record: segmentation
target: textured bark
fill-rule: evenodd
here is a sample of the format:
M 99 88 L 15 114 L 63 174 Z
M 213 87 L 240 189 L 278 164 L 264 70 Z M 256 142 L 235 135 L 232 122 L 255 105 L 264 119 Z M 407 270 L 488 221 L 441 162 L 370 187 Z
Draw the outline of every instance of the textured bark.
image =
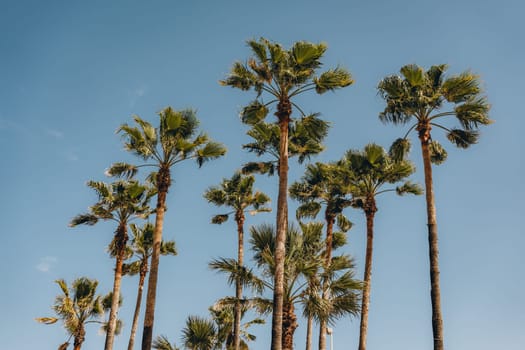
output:
M 122 222 L 117 229 L 115 238 L 116 258 L 114 277 L 113 294 L 108 324 L 108 328 L 106 333 L 105 346 L 104 350 L 112 350 L 115 334 L 119 304 L 122 275 L 122 267 L 124 259 L 126 245 L 128 240 L 127 229 L 127 222 Z
M 142 297 L 145 279 L 146 275 L 148 271 L 148 262 L 147 258 L 142 261 L 140 270 L 138 290 L 135 309 L 134 314 L 130 337 L 128 345 L 128 350 L 133 350 L 136 333 L 138 326 L 141 304 Z
M 367 234 L 367 239 L 364 276 L 364 286 L 362 302 L 360 327 L 359 350 L 366 350 L 366 344 L 368 324 L 368 317 L 371 287 L 372 267 L 373 248 L 374 218 L 377 209 L 374 197 L 370 196 L 366 200 L 364 208 L 363 208 L 366 216 Z
M 283 318 L 282 327 L 283 331 L 282 338 L 282 350 L 293 350 L 293 339 L 296 328 L 298 327 L 297 318 L 295 314 L 295 308 L 293 303 L 285 303 L 283 306 Z
M 285 249 L 286 234 L 288 223 L 288 208 L 287 203 L 288 181 L 288 130 L 291 112 L 291 102 L 286 99 L 278 103 L 276 115 L 279 119 L 280 135 L 279 160 L 279 167 L 278 171 L 279 177 L 279 185 L 277 209 L 276 239 L 276 243 L 274 255 L 275 261 L 274 293 L 273 300 L 272 329 L 272 335 L 271 350 L 282 350 L 283 312 L 284 280 L 284 271 Z
M 235 350 L 240 350 L 240 337 L 241 315 L 241 308 L 240 301 L 242 297 L 243 288 L 240 280 L 236 280 L 236 300 L 234 312 L 234 330 L 233 334 L 234 338 L 233 341 Z M 245 218 L 242 209 L 236 212 L 236 217 L 238 236 L 238 262 L 239 266 L 243 266 L 244 260 L 244 224 Z
M 164 216 L 165 212 L 166 199 L 169 187 L 171 183 L 170 172 L 169 167 L 161 167 L 157 175 L 157 186 L 158 192 L 157 197 L 156 214 L 155 227 L 153 237 L 153 248 L 151 260 L 151 267 L 148 282 L 148 287 L 146 301 L 146 306 L 143 333 L 142 342 L 142 350 L 151 350 L 153 334 L 154 316 L 155 311 L 156 295 L 158 276 L 158 270 L 160 258 L 160 250 L 162 238 Z
M 333 227 L 335 220 L 335 216 L 329 213 L 328 207 L 325 212 L 326 227 L 325 252 L 325 266 L 329 267 L 331 263 L 332 257 L 333 233 Z M 327 320 L 321 320 L 320 324 L 319 339 L 319 350 L 325 350 L 326 346 Z M 330 297 L 328 289 L 328 283 L 326 280 L 323 284 L 322 298 L 326 300 Z
M 81 348 L 81 346 L 85 340 L 85 330 L 82 323 L 81 325 L 80 323 L 79 328 L 75 334 L 74 339 L 74 350 L 80 350 Z
M 310 315 L 307 319 L 307 325 L 306 344 L 306 350 L 311 350 L 312 348 L 312 342 L 313 324 L 313 317 L 311 316 Z
M 425 178 L 425 190 L 427 209 L 427 217 L 430 265 L 431 296 L 432 310 L 432 323 L 434 342 L 434 350 L 444 350 L 443 329 L 443 324 L 440 300 L 439 263 L 438 258 L 439 254 L 436 212 L 434 196 L 429 144 L 431 140 L 430 134 L 431 126 L 427 124 L 420 124 L 417 129 L 421 143 Z

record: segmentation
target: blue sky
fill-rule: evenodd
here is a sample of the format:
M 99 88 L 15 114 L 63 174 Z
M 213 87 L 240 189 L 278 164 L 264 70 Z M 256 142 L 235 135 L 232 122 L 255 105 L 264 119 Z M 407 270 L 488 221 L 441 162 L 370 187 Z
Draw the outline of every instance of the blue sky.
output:
M 386 146 L 405 129 L 380 124 L 377 116 L 384 106 L 375 89 L 379 80 L 411 62 L 424 66 L 448 62 L 450 74 L 470 70 L 481 76 L 495 124 L 483 129 L 480 143 L 465 152 L 448 145 L 449 159 L 434 171 L 440 242 L 440 261 L 445 340 L 447 349 L 524 349 L 525 341 L 524 229 L 519 216 L 523 211 L 524 140 L 517 134 L 522 130 L 523 71 L 525 30 L 522 23 L 523 5 L 519 0 L 489 1 L 272 1 L 8 1 L 0 2 L 0 146 L 4 153 L 0 178 L 5 190 L 1 203 L 3 250 L 0 272 L 4 278 L 0 300 L 2 344 L 5 349 L 54 349 L 67 338 L 62 327 L 38 325 L 33 318 L 52 314 L 50 307 L 59 290 L 52 281 L 86 276 L 99 279 L 101 293 L 111 290 L 113 262 L 104 251 L 115 228 L 108 222 L 92 227 L 67 228 L 68 221 L 97 200 L 85 184 L 88 179 L 106 180 L 102 172 L 114 161 L 135 160 L 125 153 L 115 129 L 135 114 L 156 123 L 156 112 L 169 105 L 177 109 L 196 108 L 204 131 L 228 146 L 228 155 L 199 169 L 191 162 L 174 169 L 174 183 L 170 192 L 164 235 L 177 241 L 179 257 L 162 259 L 154 335 L 164 334 L 179 344 L 181 331 L 188 314 L 207 315 L 207 309 L 216 299 L 233 293 L 222 277 L 206 268 L 212 257 L 235 257 L 235 227 L 232 222 L 218 227 L 208 224 L 210 216 L 218 212 L 201 197 L 204 190 L 232 174 L 242 163 L 254 158 L 239 147 L 248 140 L 237 113 L 254 95 L 218 85 L 235 60 L 244 60 L 250 55 L 245 40 L 263 36 L 287 46 L 298 40 L 325 41 L 329 47 L 324 60 L 326 67 L 344 66 L 352 72 L 356 84 L 333 94 L 303 96 L 299 101 L 307 112 L 319 112 L 332 123 L 325 152 L 313 160 L 326 161 L 337 159 L 349 148 L 360 148 L 372 141 Z M 430 349 L 432 343 L 424 198 L 386 196 L 380 199 L 377 218 L 368 342 L 370 349 Z M 364 257 L 364 221 L 360 212 L 347 212 L 354 224 L 346 251 L 355 257 L 361 277 Z M 123 282 L 124 303 L 120 315 L 128 326 L 115 342 L 116 350 L 127 346 L 137 280 L 130 277 Z M 357 348 L 358 319 L 342 319 L 334 329 L 334 348 Z M 101 349 L 105 338 L 90 327 L 83 349 Z M 252 349 L 268 349 L 270 332 L 268 324 L 255 330 L 258 338 Z M 276 199 L 276 178 L 259 177 L 255 185 Z M 306 324 L 301 321 L 295 339 L 296 348 L 303 348 Z M 274 213 L 248 219 L 248 224 L 274 221 Z M 289 178 L 298 180 L 304 168 L 293 163 Z M 420 154 L 415 146 L 411 156 L 421 170 Z M 420 170 L 413 179 L 423 182 Z

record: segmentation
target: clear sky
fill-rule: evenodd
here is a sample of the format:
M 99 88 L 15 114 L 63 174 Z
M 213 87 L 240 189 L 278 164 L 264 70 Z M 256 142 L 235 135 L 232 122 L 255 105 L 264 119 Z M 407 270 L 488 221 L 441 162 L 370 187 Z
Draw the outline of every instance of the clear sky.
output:
M 234 293 L 222 277 L 207 269 L 211 258 L 236 256 L 234 224 L 209 225 L 210 216 L 220 211 L 204 201 L 201 193 L 254 157 L 240 149 L 248 139 L 238 117 L 239 110 L 254 95 L 218 85 L 235 60 L 244 60 L 250 55 L 245 40 L 263 36 L 287 46 L 298 40 L 328 43 L 325 67 L 344 66 L 353 73 L 355 85 L 332 94 L 306 96 L 299 101 L 306 111 L 319 112 L 332 123 L 325 152 L 314 160 L 326 161 L 338 159 L 348 148 L 360 148 L 372 141 L 387 146 L 406 129 L 381 124 L 377 116 L 384 106 L 375 89 L 379 80 L 411 62 L 424 66 L 448 62 L 451 74 L 469 69 L 481 76 L 495 124 L 482 129 L 481 142 L 465 152 L 447 144 L 450 159 L 434 171 L 440 242 L 440 265 L 446 349 L 513 350 L 525 349 L 525 272 L 523 215 L 524 142 L 518 133 L 523 130 L 523 89 L 525 52 L 522 2 L 518 0 L 370 1 L 46 1 L 0 1 L 0 148 L 3 152 L 0 179 L 4 189 L 0 205 L 2 228 L 0 327 L 1 349 L 55 349 L 67 337 L 60 325 L 47 326 L 36 323 L 34 317 L 52 315 L 50 307 L 59 290 L 52 281 L 86 276 L 99 279 L 101 293 L 111 290 L 113 262 L 104 251 L 115 229 L 109 222 L 92 227 L 67 228 L 68 221 L 97 200 L 85 184 L 88 179 L 106 180 L 102 172 L 114 161 L 135 161 L 124 152 L 116 128 L 136 114 L 156 124 L 158 111 L 167 106 L 197 109 L 202 127 L 211 137 L 228 145 L 228 156 L 197 169 L 194 163 L 181 164 L 174 171 L 174 183 L 169 195 L 164 237 L 177 240 L 179 257 L 162 259 L 154 335 L 165 334 L 180 345 L 181 330 L 188 314 L 207 315 L 207 308 L 218 298 Z M 377 217 L 368 343 L 370 349 L 431 349 L 431 322 L 424 198 L 386 196 L 380 199 Z M 364 222 L 360 211 L 347 212 L 355 226 L 349 233 L 347 252 L 355 257 L 361 277 L 365 249 Z M 120 313 L 127 327 L 114 345 L 117 350 L 126 348 L 138 279 L 127 278 L 123 283 L 124 303 Z M 357 349 L 359 321 L 343 318 L 334 329 L 334 348 Z M 252 349 L 268 349 L 270 341 L 270 324 L 254 329 L 259 338 Z M 83 349 L 92 350 L 103 347 L 104 337 L 90 327 Z M 258 177 L 256 186 L 270 194 L 275 201 L 277 178 Z M 302 319 L 294 340 L 297 348 L 304 348 L 305 323 Z M 420 154 L 415 146 L 411 156 L 419 168 L 414 180 L 422 182 Z M 247 219 L 247 224 L 275 221 L 273 213 Z M 291 181 L 300 177 L 303 167 L 292 164 Z

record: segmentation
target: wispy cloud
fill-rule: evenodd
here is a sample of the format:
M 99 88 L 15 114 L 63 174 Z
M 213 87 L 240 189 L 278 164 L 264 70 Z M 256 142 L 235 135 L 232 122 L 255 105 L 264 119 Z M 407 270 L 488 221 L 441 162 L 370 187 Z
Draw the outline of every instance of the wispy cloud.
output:
M 51 256 L 48 256 L 41 258 L 39 262 L 36 266 L 36 269 L 42 272 L 46 273 L 50 271 L 52 267 L 54 267 L 58 261 L 59 260 L 55 257 Z
M 63 131 L 62 133 L 61 131 L 54 129 L 47 129 L 45 130 L 47 134 L 57 139 L 60 139 L 64 137 Z
M 146 94 L 148 90 L 146 86 L 142 86 L 135 89 L 128 92 L 128 93 L 130 100 L 130 107 L 134 107 L 138 100 Z
M 79 156 L 74 152 L 72 151 L 68 151 L 65 155 L 67 160 L 70 161 L 77 161 L 79 160 Z

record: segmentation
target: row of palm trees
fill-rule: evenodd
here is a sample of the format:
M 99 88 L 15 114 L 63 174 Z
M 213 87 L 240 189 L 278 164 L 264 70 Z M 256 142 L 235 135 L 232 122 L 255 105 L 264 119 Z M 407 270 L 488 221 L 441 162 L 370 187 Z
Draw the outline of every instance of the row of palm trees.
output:
M 350 72 L 340 67 L 318 72 L 327 45 L 298 41 L 289 50 L 267 39 L 247 41 L 253 55 L 245 62 L 236 62 L 221 84 L 246 91 L 254 89 L 255 97 L 240 113 L 241 120 L 250 127 L 247 134 L 254 140 L 242 147 L 264 159 L 245 164 L 233 177 L 206 191 L 205 198 L 216 205 L 230 207 L 230 211 L 214 216 L 212 223 L 222 223 L 232 214 L 237 224 L 238 248 L 237 260 L 220 259 L 212 262 L 211 267 L 228 273 L 236 291 L 233 301 L 233 325 L 231 349 L 241 349 L 240 330 L 244 287 L 272 290 L 272 350 L 291 349 L 296 321 L 293 299 L 289 291 L 290 283 L 300 277 L 305 280 L 305 289 L 301 296 L 305 301 L 309 330 L 314 317 L 320 324 L 319 349 L 326 349 L 325 338 L 329 313 L 314 311 L 313 304 L 328 305 L 338 292 L 329 286 L 335 282 L 326 276 L 341 276 L 352 270 L 351 259 L 332 255 L 340 235 L 333 230 L 335 224 L 344 232 L 352 226 L 342 211 L 348 207 L 359 208 L 365 213 L 367 227 L 367 242 L 362 300 L 359 350 L 365 350 L 371 282 L 374 218 L 377 211 L 376 196 L 388 192 L 422 194 L 422 188 L 406 180 L 416 169 L 407 158 L 410 147 L 409 135 L 413 131 L 417 132 L 422 150 L 428 225 L 433 335 L 435 350 L 443 350 L 443 329 L 440 302 L 437 225 L 432 176 L 432 164 L 441 164 L 446 158 L 446 151 L 432 136 L 431 130 L 443 130 L 450 141 L 461 149 L 477 142 L 479 126 L 490 124 L 488 103 L 481 93 L 479 77 L 469 72 L 445 78 L 446 65 L 433 66 L 426 71 L 417 65 L 408 65 L 401 68 L 400 75 L 387 76 L 377 86 L 386 106 L 379 116 L 382 122 L 409 126 L 405 135 L 394 142 L 387 153 L 380 145 L 369 144 L 362 150 L 350 150 L 338 162 L 309 164 L 301 181 L 288 185 L 289 157 L 297 156 L 300 163 L 323 150 L 322 142 L 328 131 L 328 123 L 320 119 L 318 114 L 307 115 L 295 101 L 297 96 L 312 90 L 319 94 L 350 86 L 353 82 Z M 125 141 L 125 148 L 144 162 L 138 165 L 116 163 L 107 171 L 107 175 L 125 178 L 110 185 L 96 182 L 88 183 L 100 197 L 89 213 L 76 216 L 70 225 L 94 224 L 99 220 L 115 220 L 118 224 L 109 250 L 116 259 L 112 304 L 107 325 L 106 349 L 112 349 L 116 325 L 121 276 L 126 271 L 142 271 L 138 264 L 123 264 L 129 255 L 127 226 L 131 220 L 155 214 L 155 223 L 147 229 L 152 232 L 151 260 L 141 349 L 150 350 L 152 346 L 159 259 L 163 250 L 162 237 L 167 195 L 170 187 L 173 167 L 182 161 L 194 159 L 200 168 L 204 162 L 225 155 L 225 146 L 210 140 L 206 134 L 198 132 L 198 121 L 193 110 L 176 111 L 169 107 L 159 113 L 160 123 L 158 128 L 135 115 L 135 125 L 124 124 L 118 129 Z M 269 211 L 267 196 L 259 192 L 253 193 L 254 176 L 249 173 L 277 174 L 279 179 L 275 228 L 252 228 L 252 248 L 259 276 L 244 265 L 244 227 L 246 211 L 259 212 Z M 325 234 L 322 251 L 304 246 L 298 250 L 315 252 L 305 265 L 318 261 L 314 271 L 303 266 L 305 270 L 293 264 L 302 260 L 292 254 L 299 243 L 290 241 L 295 237 L 303 243 L 308 225 L 301 223 L 300 234 L 288 221 L 288 194 L 301 203 L 297 211 L 297 219 L 315 218 L 324 207 Z M 133 178 L 141 167 L 153 167 L 155 171 L 146 175 L 146 184 L 141 184 Z M 269 232 L 264 246 L 257 246 L 258 229 Z M 449 127 L 446 121 L 452 117 L 459 122 L 459 127 Z M 146 205 L 155 195 L 157 203 L 153 210 Z M 343 266 L 344 272 L 334 274 L 334 266 Z M 276 121 L 267 121 L 272 108 Z M 134 348 L 131 339 L 129 349 Z

